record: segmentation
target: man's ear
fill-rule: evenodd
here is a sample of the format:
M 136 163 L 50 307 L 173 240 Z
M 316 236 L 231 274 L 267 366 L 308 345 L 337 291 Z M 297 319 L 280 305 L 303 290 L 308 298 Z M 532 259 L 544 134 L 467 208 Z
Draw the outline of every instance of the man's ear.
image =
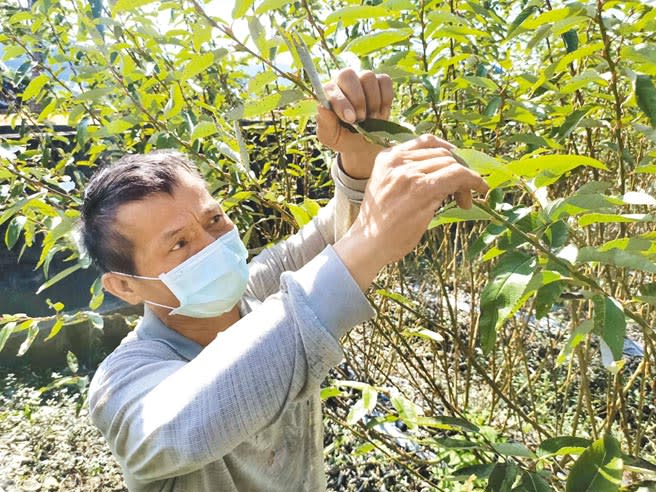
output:
M 138 304 L 144 301 L 133 287 L 133 279 L 110 272 L 106 272 L 101 277 L 102 287 L 113 295 L 130 304 Z

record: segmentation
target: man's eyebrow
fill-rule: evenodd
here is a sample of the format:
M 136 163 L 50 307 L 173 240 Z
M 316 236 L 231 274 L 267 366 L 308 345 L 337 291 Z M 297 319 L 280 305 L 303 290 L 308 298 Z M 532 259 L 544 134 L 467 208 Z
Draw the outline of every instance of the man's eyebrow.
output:
M 170 230 L 166 232 L 161 235 L 161 238 L 165 240 L 169 239 L 173 237 L 183 230 L 186 226 L 183 226 Z
M 222 204 L 221 202 L 215 202 L 205 207 L 203 211 L 203 215 L 208 215 L 211 213 L 219 212 L 223 213 Z

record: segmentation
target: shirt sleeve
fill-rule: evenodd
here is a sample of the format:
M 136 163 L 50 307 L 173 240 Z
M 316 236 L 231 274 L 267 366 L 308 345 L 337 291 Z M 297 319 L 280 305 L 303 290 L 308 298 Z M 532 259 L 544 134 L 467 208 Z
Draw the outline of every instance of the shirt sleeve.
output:
M 338 340 L 348 329 L 374 316 L 373 309 L 332 247 L 328 246 L 298 271 L 282 273 L 281 290 L 218 336 L 190 362 L 176 360 L 168 347 L 154 340 L 136 340 L 122 344 L 99 368 L 90 386 L 89 405 L 91 419 L 102 432 L 130 480 L 142 484 L 189 473 L 223 457 L 241 443 L 275 421 L 290 403 L 306 397 L 318 389 L 329 368 L 339 363 L 343 355 Z
M 347 232 L 357 216 L 368 180 L 351 178 L 343 171 L 339 155 L 332 164 L 331 173 L 335 187 L 334 197 L 312 220 L 293 235 L 270 248 L 264 250 L 249 262 L 249 283 L 247 293 L 262 301 L 279 290 L 281 274 L 286 271 L 296 271 L 313 258 L 327 246 L 333 244 Z

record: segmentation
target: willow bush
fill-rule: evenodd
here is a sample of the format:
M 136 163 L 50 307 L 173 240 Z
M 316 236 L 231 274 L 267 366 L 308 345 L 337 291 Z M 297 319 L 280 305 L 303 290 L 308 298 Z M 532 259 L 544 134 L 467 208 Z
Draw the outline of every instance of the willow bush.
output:
M 373 0 L 369 1 L 249 0 L 235 2 L 124 0 L 114 2 L 37 0 L 28 10 L 10 1 L 1 6 L 4 60 L 18 60 L 19 68 L 2 75 L 19 93 L 9 113 L 19 137 L 0 144 L 0 216 L 6 248 L 41 247 L 42 291 L 90 264 L 75 242 L 75 226 L 86 180 L 95 167 L 119 154 L 175 147 L 196 158 L 215 195 L 221 197 L 253 253 L 305 225 L 330 195 L 329 156 L 314 140 L 311 121 L 322 96 L 319 81 L 352 64 L 391 75 L 397 94 L 392 119 L 403 126 L 365 122 L 352 129 L 387 145 L 420 133 L 433 133 L 458 145 L 458 158 L 485 176 L 493 191 L 468 212 L 446 203 L 414 254 L 381 274 L 370 296 L 379 313 L 374 321 L 352 332 L 345 342 L 347 362 L 323 390 L 328 416 L 360 444 L 354 452 L 403 467 L 420 488 L 460 491 L 580 491 L 653 490 L 656 421 L 654 345 L 656 240 L 653 224 L 656 123 L 656 10 L 646 1 Z M 70 312 L 51 292 L 51 317 L 6 313 L 1 318 L 0 349 L 11 334 L 24 332 L 23 354 L 47 321 L 53 325 L 49 336 L 85 319 L 102 328 L 97 310 L 104 297 L 97 281 L 90 288 L 88 309 Z M 643 357 L 624 357 L 627 336 L 643 345 Z M 64 121 L 75 133 L 68 139 L 55 132 L 52 121 Z M 65 258 L 70 266 L 56 273 L 48 268 L 53 258 Z

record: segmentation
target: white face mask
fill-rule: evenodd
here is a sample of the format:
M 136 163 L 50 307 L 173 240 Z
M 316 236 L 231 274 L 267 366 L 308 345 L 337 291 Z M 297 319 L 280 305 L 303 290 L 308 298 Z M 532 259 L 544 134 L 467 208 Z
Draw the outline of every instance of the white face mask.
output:
M 248 281 L 248 267 L 246 261 L 248 253 L 235 227 L 206 247 L 171 270 L 156 277 L 146 277 L 115 272 L 116 274 L 148 280 L 161 280 L 179 300 L 179 307 L 175 308 L 150 301 L 143 302 L 170 309 L 170 315 L 176 314 L 198 318 L 214 317 L 229 311 L 237 304 L 245 292 Z

